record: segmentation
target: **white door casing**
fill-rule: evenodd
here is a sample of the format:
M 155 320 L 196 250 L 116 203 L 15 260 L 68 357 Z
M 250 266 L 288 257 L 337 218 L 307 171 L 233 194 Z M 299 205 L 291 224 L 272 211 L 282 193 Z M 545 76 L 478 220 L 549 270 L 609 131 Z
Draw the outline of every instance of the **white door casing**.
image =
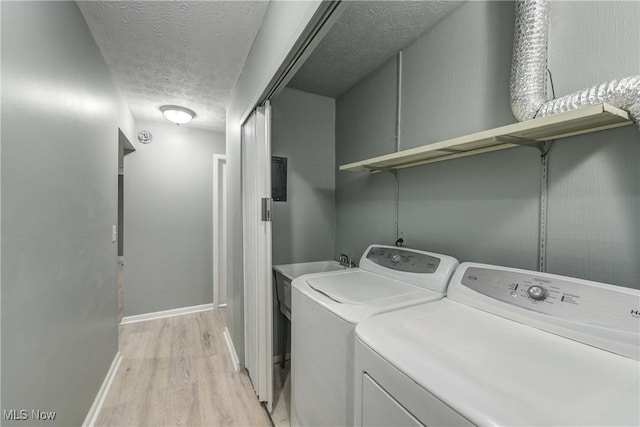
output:
M 241 160 L 242 174 L 242 201 L 243 223 L 243 270 L 244 292 L 244 326 L 245 348 L 245 365 L 252 379 L 254 387 L 258 395 L 257 378 L 253 380 L 258 371 L 257 360 L 257 275 L 256 269 L 257 263 L 256 228 L 255 224 L 257 216 L 256 183 L 255 171 L 256 167 L 255 149 L 256 139 L 257 114 L 253 112 L 242 127 L 242 156 Z
M 226 272 L 227 264 L 227 215 L 226 211 L 227 203 L 227 184 L 226 180 L 227 172 L 227 157 L 223 154 L 214 154 L 213 157 L 213 304 L 214 308 L 226 306 L 227 282 L 227 276 Z

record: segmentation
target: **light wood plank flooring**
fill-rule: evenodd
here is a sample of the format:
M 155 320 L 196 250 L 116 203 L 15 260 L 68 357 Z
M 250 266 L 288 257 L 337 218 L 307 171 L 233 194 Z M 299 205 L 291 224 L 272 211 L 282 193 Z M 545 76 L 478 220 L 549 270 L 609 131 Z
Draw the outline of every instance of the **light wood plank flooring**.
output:
M 120 326 L 122 362 L 97 421 L 97 426 L 273 426 L 265 410 L 257 400 L 246 372 L 235 372 L 223 337 L 224 321 L 224 309 L 210 311 Z
M 288 360 L 284 369 L 281 368 L 279 363 L 274 364 L 273 369 L 274 394 L 273 397 L 273 409 L 271 413 L 271 418 L 275 427 L 290 427 L 291 401 L 291 391 L 290 370 L 291 362 Z

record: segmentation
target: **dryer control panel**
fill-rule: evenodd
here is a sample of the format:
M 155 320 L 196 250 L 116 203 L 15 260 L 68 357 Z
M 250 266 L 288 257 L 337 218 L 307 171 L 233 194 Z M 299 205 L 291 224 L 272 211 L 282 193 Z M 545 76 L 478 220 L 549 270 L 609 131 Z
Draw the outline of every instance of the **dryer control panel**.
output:
M 441 259 L 417 251 L 407 250 L 400 248 L 393 248 L 387 247 L 375 246 L 370 248 L 366 256 L 367 259 L 383 267 L 398 271 L 413 273 L 434 273 L 437 269 L 440 263 Z
M 498 300 L 533 311 L 557 317 L 571 322 L 595 325 L 638 333 L 640 322 L 640 300 L 637 293 L 630 289 L 581 280 L 568 278 L 542 273 L 474 267 L 468 267 L 461 277 L 461 284 L 479 293 Z

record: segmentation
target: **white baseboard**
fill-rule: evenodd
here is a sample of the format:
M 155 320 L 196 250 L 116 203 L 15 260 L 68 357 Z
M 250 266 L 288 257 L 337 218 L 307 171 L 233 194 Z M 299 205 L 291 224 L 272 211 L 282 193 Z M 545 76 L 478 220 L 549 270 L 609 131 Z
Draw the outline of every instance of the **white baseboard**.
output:
M 235 371 L 239 371 L 240 369 L 239 359 L 231 338 L 230 335 L 229 331 L 227 327 L 225 327 L 223 333 L 232 361 L 233 365 Z
M 121 325 L 163 318 L 177 316 L 211 310 L 214 308 L 213 303 L 194 306 L 162 311 L 124 317 L 120 323 Z
M 82 425 L 84 427 L 94 427 L 108 393 L 111 387 L 120 365 L 123 358 L 119 351 L 117 352 L 111 365 L 88 413 Z

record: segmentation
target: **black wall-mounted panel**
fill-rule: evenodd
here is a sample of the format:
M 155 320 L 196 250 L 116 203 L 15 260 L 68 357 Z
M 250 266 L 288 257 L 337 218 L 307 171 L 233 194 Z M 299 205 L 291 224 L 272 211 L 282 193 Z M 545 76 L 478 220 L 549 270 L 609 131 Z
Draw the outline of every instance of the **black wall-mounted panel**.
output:
M 287 202 L 287 158 L 273 156 L 271 166 L 272 194 L 273 201 L 280 201 Z

